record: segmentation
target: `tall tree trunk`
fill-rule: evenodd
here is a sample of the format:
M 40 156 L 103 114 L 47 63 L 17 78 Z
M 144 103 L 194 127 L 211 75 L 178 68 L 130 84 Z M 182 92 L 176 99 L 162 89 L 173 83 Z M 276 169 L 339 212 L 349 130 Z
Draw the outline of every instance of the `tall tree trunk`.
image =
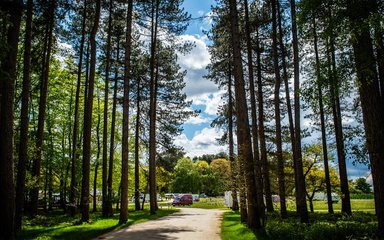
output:
M 15 239 L 14 219 L 15 203 L 14 167 L 13 148 L 14 106 L 13 98 L 15 90 L 16 72 L 17 57 L 19 37 L 19 33 L 21 21 L 23 2 L 14 0 L 10 4 L 10 8 L 8 11 L 10 15 L 10 23 L 7 30 L 7 51 L 1 64 L 1 72 L 3 73 L 0 85 L 0 160 L 0 205 L 3 209 L 0 220 L 0 235 L 5 239 Z
M 294 70 L 294 100 L 295 104 L 294 108 L 295 116 L 295 148 L 296 158 L 294 159 L 295 163 L 296 185 L 297 202 L 296 202 L 299 212 L 302 223 L 309 223 L 309 218 L 306 200 L 305 189 L 305 179 L 303 173 L 303 168 L 301 146 L 301 135 L 300 106 L 300 90 L 299 67 L 299 56 L 298 43 L 297 32 L 296 11 L 295 0 L 290 0 L 291 9 L 292 31 L 292 38 Z
M 344 139 L 343 135 L 342 122 L 342 118 L 340 104 L 340 95 L 339 91 L 340 85 L 338 76 L 336 66 L 335 45 L 334 47 L 335 42 L 333 34 L 333 27 L 331 24 L 330 28 L 331 32 L 330 36 L 329 47 L 331 57 L 330 61 L 330 87 L 332 106 L 334 126 L 335 130 L 336 142 L 338 161 L 340 180 L 340 186 L 342 194 L 342 212 L 351 215 L 351 208 L 349 192 L 348 183 L 345 154 Z M 329 8 L 329 18 L 331 21 L 331 11 Z
M 97 153 L 95 163 L 94 175 L 93 194 L 93 212 L 96 212 L 97 210 L 97 182 L 99 163 L 101 149 L 100 136 L 100 125 L 101 121 L 100 106 L 100 94 L 98 90 L 98 96 L 97 100 L 98 106 L 98 117 L 96 130 L 97 146 Z
M 36 150 L 35 157 L 33 163 L 33 167 L 32 176 L 36 178 L 35 187 L 31 191 L 31 215 L 33 216 L 37 215 L 38 200 L 40 171 L 41 165 L 42 154 L 42 150 L 44 139 L 44 126 L 46 111 L 46 104 L 48 88 L 48 84 L 50 63 L 53 35 L 53 29 L 55 20 L 55 16 L 56 0 L 51 0 L 49 3 L 49 10 L 47 28 L 46 34 L 47 32 L 46 50 L 43 59 L 42 73 L 40 91 L 39 109 L 38 122 L 38 126 L 36 136 Z
M 132 29 L 132 6 L 133 8 L 132 0 L 128 0 L 127 15 L 126 24 L 126 40 L 125 49 L 124 72 L 124 89 L 123 106 L 123 110 L 122 149 L 121 188 L 121 199 L 120 214 L 119 223 L 122 224 L 126 223 L 128 219 L 128 150 L 129 117 L 129 85 L 131 66 Z
M 316 66 L 317 88 L 319 101 L 320 121 L 321 126 L 322 142 L 323 155 L 324 167 L 325 179 L 327 195 L 328 213 L 334 213 L 332 202 L 331 187 L 329 170 L 328 159 L 327 141 L 326 136 L 326 132 L 325 119 L 323 99 L 322 89 L 321 76 L 320 62 L 318 50 L 318 43 L 316 21 L 313 17 L 313 26 L 314 46 L 316 62 Z
M 137 82 L 137 92 L 136 113 L 136 119 L 135 140 L 135 181 L 134 179 L 135 183 L 134 182 L 135 188 L 135 210 L 138 211 L 140 210 L 140 200 L 139 202 L 140 196 L 140 176 L 139 170 L 140 172 L 139 165 L 139 154 L 140 136 L 139 138 L 140 132 L 140 123 L 141 119 L 140 114 L 140 101 L 141 97 L 140 96 L 141 92 L 140 85 L 141 79 L 142 78 L 138 77 Z
M 280 96 L 281 78 L 280 73 L 278 52 L 277 45 L 277 20 L 276 0 L 271 0 L 272 8 L 272 31 L 273 29 L 272 38 L 273 42 L 272 44 L 274 63 L 275 80 L 274 95 L 275 118 L 276 132 L 276 150 L 277 164 L 278 178 L 280 201 L 280 211 L 282 218 L 287 218 L 287 213 L 285 197 L 285 182 L 284 165 L 284 161 L 282 151 L 282 136 L 281 121 L 280 100 Z
M 79 105 L 81 85 L 81 81 L 83 62 L 83 57 L 85 37 L 85 28 L 87 8 L 87 0 L 84 0 L 83 12 L 82 21 L 82 25 L 80 45 L 79 58 L 77 73 L 77 81 L 75 101 L 75 107 L 73 131 L 72 142 L 73 142 L 72 149 L 71 172 L 71 176 L 70 193 L 69 197 L 70 207 L 70 215 L 74 216 L 76 209 L 76 192 L 77 182 L 76 175 L 77 163 L 78 149 L 77 151 L 78 143 L 78 139 L 79 117 Z
M 292 159 L 296 159 L 295 136 L 293 117 L 291 102 L 289 83 L 288 81 L 287 62 L 286 60 L 287 56 L 286 48 L 284 44 L 283 38 L 284 34 L 282 27 L 282 20 L 280 6 L 280 2 L 281 1 L 277 0 L 277 12 L 279 32 L 279 42 L 281 54 L 281 58 L 283 73 L 283 78 L 285 91 L 285 95 L 287 107 L 288 120 L 290 137 L 291 142 L 292 154 Z M 294 174 L 295 183 L 295 187 L 297 190 L 297 179 L 296 170 Z M 296 161 L 293 161 L 294 170 L 296 167 Z M 296 211 L 298 211 L 297 204 L 296 206 Z M 296 198 L 296 202 L 297 200 L 297 194 L 295 194 Z
M 384 30 L 380 29 L 375 29 L 375 37 L 376 55 L 377 63 L 378 73 L 380 88 L 380 93 L 383 99 L 384 97 L 384 39 L 383 41 Z
M 359 89 L 361 104 L 363 112 L 363 118 L 365 130 L 367 147 L 370 159 L 373 183 L 375 194 L 375 200 L 376 214 L 378 218 L 378 238 L 384 238 L 384 168 L 384 143 L 384 104 L 380 92 L 373 49 L 372 40 L 370 36 L 370 29 L 368 23 L 369 14 L 374 10 L 374 1 L 364 0 L 353 0 L 347 2 L 347 10 L 352 35 L 351 40 L 354 51 L 355 63 Z
M 245 27 L 246 35 L 247 51 L 248 69 L 250 94 L 251 100 L 251 109 L 252 131 L 252 138 L 254 159 L 255 167 L 255 171 L 257 195 L 257 206 L 261 215 L 264 215 L 264 209 L 263 186 L 263 181 L 264 179 L 265 198 L 266 200 L 267 210 L 271 212 L 273 211 L 272 195 L 270 187 L 270 181 L 268 163 L 260 161 L 259 149 L 258 138 L 258 133 L 257 112 L 256 105 L 255 86 L 253 60 L 253 53 L 251 41 L 248 4 L 248 0 L 244 0 L 245 18 Z M 262 165 L 263 167 L 263 175 L 262 172 Z
M 231 175 L 232 181 L 231 185 L 232 197 L 232 210 L 236 211 L 239 210 L 239 206 L 237 194 L 238 180 L 238 168 L 235 160 L 234 153 L 234 149 L 233 126 L 233 118 L 234 116 L 233 111 L 233 107 L 232 84 L 232 71 L 231 66 L 229 63 L 228 70 L 228 124 L 228 137 L 229 153 L 229 157 L 231 169 Z M 230 59 L 230 53 L 228 58 Z M 246 220 L 246 218 L 243 219 Z
M 262 80 L 261 63 L 261 51 L 259 39 L 259 29 L 257 26 L 256 33 L 256 43 L 257 53 L 256 57 L 257 63 L 257 97 L 258 105 L 259 123 L 258 127 L 259 127 L 260 148 L 261 158 L 261 162 L 264 163 L 268 161 L 267 158 L 266 137 L 265 138 L 264 116 L 264 107 L 263 86 Z M 265 216 L 264 203 L 261 207 L 261 217 L 263 221 L 263 226 L 265 223 Z
M 49 160 L 48 158 L 46 159 L 48 171 L 48 211 L 52 211 L 53 207 L 53 161 L 53 157 L 54 147 L 52 133 L 52 127 L 53 123 L 50 115 L 49 117 L 50 119 L 48 123 L 49 127 L 48 126 L 49 142 L 49 150 L 50 148 L 49 155 Z
M 238 155 L 240 163 L 244 163 L 244 169 L 247 191 L 247 207 L 248 213 L 247 224 L 252 229 L 257 229 L 261 228 L 260 215 L 256 202 L 257 196 L 256 192 L 255 175 L 253 160 L 252 148 L 250 144 L 251 140 L 248 118 L 248 113 L 246 101 L 245 85 L 244 80 L 240 46 L 237 4 L 235 0 L 230 0 L 229 4 L 231 23 L 231 37 L 233 56 L 235 87 L 237 125 L 238 149 Z
M 113 163 L 114 159 L 115 143 L 115 130 L 117 99 L 117 93 L 118 85 L 117 87 L 118 79 L 118 68 L 116 68 L 115 75 L 113 100 L 112 113 L 111 133 L 110 140 L 110 152 L 109 157 L 108 188 L 107 209 L 108 216 L 112 216 L 113 214 L 112 204 L 113 200 L 113 191 L 112 187 L 113 179 Z M 117 40 L 117 51 L 116 60 L 118 63 L 119 59 L 120 45 L 119 38 Z
M 102 166 L 102 215 L 105 217 L 110 216 L 112 211 L 112 204 L 108 198 L 108 158 L 107 154 L 108 150 L 108 112 L 109 90 L 109 79 L 110 69 L 111 47 L 111 38 L 112 24 L 113 4 L 113 0 L 109 0 L 109 14 L 107 35 L 106 58 L 105 77 L 104 100 L 104 108 L 103 131 L 103 143 Z
M 96 53 L 97 49 L 96 40 L 96 36 L 98 29 L 100 16 L 101 4 L 101 0 L 96 0 L 96 5 L 94 21 L 89 41 L 90 41 L 91 49 L 90 72 L 88 86 L 88 91 L 84 114 L 84 128 L 83 152 L 82 175 L 82 190 L 81 195 L 82 209 L 82 213 L 81 222 L 89 222 L 89 189 L 90 169 L 91 147 L 91 141 L 92 119 L 93 102 L 94 94 L 95 77 L 96 63 Z
M 16 232 L 20 232 L 22 224 L 22 217 L 24 208 L 25 190 L 25 185 L 26 171 L 28 159 L 28 137 L 29 115 L 29 94 L 31 86 L 30 75 L 31 61 L 30 63 L 31 53 L 31 39 L 32 27 L 33 5 L 33 0 L 28 0 L 27 5 L 26 23 L 25 30 L 24 48 L 23 71 L 22 101 L 21 111 L 20 116 L 20 131 L 19 154 L 16 189 L 15 216 L 15 228 Z
M 149 146 L 149 173 L 150 211 L 151 215 L 156 214 L 156 200 L 157 202 L 156 193 L 156 144 L 156 101 L 157 97 L 156 92 L 157 87 L 156 84 L 156 75 L 155 71 L 156 66 L 157 38 L 158 23 L 159 7 L 160 2 L 161 1 L 157 0 L 152 3 L 152 18 L 151 41 L 151 48 L 150 71 L 150 113 Z

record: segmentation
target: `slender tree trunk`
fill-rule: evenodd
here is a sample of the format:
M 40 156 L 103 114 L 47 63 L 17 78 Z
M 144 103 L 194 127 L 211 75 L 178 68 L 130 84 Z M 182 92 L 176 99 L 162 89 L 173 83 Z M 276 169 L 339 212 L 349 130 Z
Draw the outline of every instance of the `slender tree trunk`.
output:
M 105 77 L 104 100 L 104 109 L 103 132 L 103 143 L 102 166 L 102 216 L 106 217 L 111 215 L 112 208 L 112 204 L 109 200 L 108 195 L 108 158 L 107 154 L 108 150 L 108 112 L 109 90 L 109 79 L 110 69 L 111 47 L 111 38 L 112 24 L 113 4 L 113 0 L 109 0 L 109 14 L 107 35 L 106 58 Z
M 112 113 L 111 133 L 110 140 L 110 146 L 109 163 L 108 184 L 108 195 L 107 204 L 108 216 L 112 216 L 113 214 L 112 204 L 113 200 L 113 191 L 112 187 L 113 179 L 113 163 L 114 159 L 115 143 L 115 130 L 117 99 L 117 95 L 118 85 L 117 87 L 118 79 L 118 70 L 116 67 L 115 75 L 113 100 Z M 116 61 L 119 61 L 120 43 L 118 38 L 117 40 L 117 50 Z
M 319 56 L 318 49 L 318 41 L 316 27 L 316 21 L 313 17 L 314 51 L 315 49 L 316 66 L 317 86 L 319 102 L 320 119 L 322 139 L 323 158 L 324 162 L 324 167 L 325 179 L 327 195 L 328 213 L 334 213 L 332 202 L 331 187 L 329 170 L 328 159 L 327 141 L 326 136 L 326 132 L 325 119 L 323 99 L 321 79 L 320 73 L 321 73 Z
M 245 16 L 245 27 L 246 35 L 247 51 L 248 69 L 250 89 L 251 105 L 252 134 L 253 152 L 254 156 L 256 184 L 257 194 L 257 206 L 261 215 L 264 215 L 263 181 L 264 177 L 265 198 L 266 200 L 267 210 L 271 212 L 273 211 L 272 195 L 270 187 L 270 181 L 268 163 L 266 162 L 261 163 L 259 153 L 258 134 L 257 111 L 256 106 L 255 85 L 253 61 L 253 53 L 251 41 L 250 30 L 249 16 L 248 7 L 248 1 L 244 0 Z M 262 166 L 263 164 L 263 175 L 262 172 Z
M 237 120 L 238 154 L 240 163 L 244 163 L 244 171 L 246 180 L 247 192 L 247 214 L 248 212 L 247 221 L 248 226 L 252 229 L 257 229 L 261 228 L 260 215 L 259 210 L 256 203 L 257 199 L 255 179 L 255 174 L 253 160 L 252 148 L 250 144 L 251 140 L 248 118 L 248 113 L 246 101 L 245 85 L 244 80 L 240 46 L 237 4 L 235 0 L 230 0 L 229 4 L 231 23 L 231 38 L 233 54 L 234 73 L 235 85 L 236 111 Z
M 151 215 L 156 214 L 156 200 L 157 202 L 156 193 L 156 131 L 156 97 L 157 99 L 156 90 L 157 89 L 156 82 L 156 75 L 155 71 L 156 66 L 157 38 L 158 23 L 159 5 L 161 1 L 157 0 L 152 3 L 152 18 L 151 41 L 151 48 L 150 71 L 150 113 L 149 146 L 149 171 L 150 207 L 150 211 Z
M 44 55 L 40 92 L 39 111 L 38 122 L 38 126 L 36 136 L 36 150 L 35 157 L 33 163 L 33 170 L 32 174 L 36 179 L 36 187 L 32 189 L 31 198 L 31 215 L 33 216 L 37 215 L 38 200 L 40 171 L 41 165 L 42 154 L 42 150 L 44 139 L 44 126 L 46 111 L 46 104 L 48 88 L 48 84 L 50 63 L 53 35 L 53 29 L 55 20 L 55 16 L 56 0 L 51 0 L 49 3 L 49 17 L 47 25 L 47 40 L 46 51 Z
M 140 132 L 140 120 L 141 122 L 140 113 L 140 93 L 141 95 L 140 86 L 140 77 L 138 77 L 137 82 L 137 92 L 136 113 L 136 119 L 135 140 L 135 210 L 138 211 L 140 210 L 140 204 L 139 200 L 140 196 L 140 185 L 139 170 L 140 172 L 139 165 L 139 150 L 140 140 L 139 136 Z
M 274 60 L 275 83 L 274 94 L 275 119 L 276 131 L 276 150 L 278 178 L 279 189 L 280 201 L 280 211 L 282 218 L 287 218 L 287 213 L 285 197 L 285 182 L 284 165 L 284 161 L 282 151 L 282 138 L 281 121 L 280 100 L 280 96 L 281 78 L 280 73 L 278 53 L 277 46 L 277 20 L 276 0 L 271 0 L 272 8 L 272 31 L 273 29 L 272 37 L 273 41 L 272 45 Z
M 48 181 L 48 211 L 52 211 L 53 207 L 53 163 L 52 163 L 54 148 L 52 134 L 52 119 L 50 119 L 49 122 L 48 132 L 49 134 L 49 147 L 50 149 L 49 160 L 47 159 L 48 177 L 47 175 Z M 48 117 L 51 118 L 51 117 L 52 116 Z
M 264 116 L 264 107 L 263 86 L 262 82 L 261 61 L 261 50 L 259 40 L 259 30 L 257 27 L 256 31 L 257 37 L 256 35 L 257 60 L 257 94 L 259 121 L 259 126 L 258 124 L 259 129 L 260 147 L 261 158 L 261 162 L 264 163 L 268 161 L 267 158 L 266 137 L 265 138 Z M 265 216 L 264 203 L 262 206 L 258 206 L 263 209 L 261 209 L 261 217 L 263 221 L 263 227 L 265 224 Z
M 340 105 L 339 80 L 336 67 L 335 46 L 334 47 L 335 42 L 333 34 L 333 26 L 330 26 L 331 30 L 330 39 L 329 43 L 331 58 L 330 69 L 330 87 L 332 106 L 334 125 L 335 130 L 336 142 L 338 161 L 340 180 L 340 186 L 342 194 L 342 212 L 351 215 L 351 207 L 349 193 L 347 172 L 346 165 L 345 152 L 343 132 L 342 125 L 342 118 Z M 329 8 L 329 18 L 331 21 L 331 11 Z
M 280 7 L 280 2 L 281 1 L 277 0 L 277 12 L 279 32 L 279 42 L 281 54 L 281 60 L 283 72 L 283 78 L 285 90 L 285 95 L 287 107 L 288 120 L 290 137 L 292 149 L 292 159 L 296 159 L 295 139 L 295 135 L 293 117 L 291 102 L 290 91 L 288 79 L 287 65 L 286 60 L 287 57 L 286 48 L 284 44 L 283 38 L 284 34 L 282 27 L 282 21 Z M 297 183 L 297 179 L 296 170 L 294 174 L 295 184 L 295 189 L 297 189 L 298 188 Z M 295 170 L 296 168 L 296 161 L 293 161 L 293 166 Z M 297 194 L 295 194 L 296 198 L 296 201 L 298 201 L 297 196 Z M 297 204 L 296 206 L 296 211 L 298 211 Z
M 77 81 L 75 101 L 75 107 L 73 132 L 72 139 L 73 144 L 72 150 L 71 173 L 70 196 L 69 194 L 70 210 L 70 215 L 74 216 L 76 209 L 76 192 L 77 182 L 76 175 L 77 163 L 78 149 L 77 151 L 78 143 L 78 139 L 79 117 L 79 102 L 80 98 L 81 80 L 82 71 L 84 46 L 85 38 L 85 27 L 87 7 L 87 0 L 84 0 L 84 9 L 82 19 L 82 31 L 81 36 L 79 56 L 79 60 L 77 74 Z
M 15 195 L 14 172 L 13 146 L 14 108 L 14 104 L 13 100 L 15 89 L 16 73 L 17 57 L 19 37 L 19 33 L 21 21 L 23 2 L 14 0 L 10 3 L 11 7 L 9 10 L 10 18 L 10 23 L 7 30 L 7 46 L 8 48 L 3 60 L 1 62 L 1 72 L 3 73 L 0 85 L 0 160 L 0 205 L 3 209 L 0 220 L 0 236 L 5 239 L 14 239 L 15 237 L 14 215 L 15 207 Z
M 16 233 L 20 232 L 22 224 L 22 217 L 24 209 L 25 189 L 25 185 L 26 171 L 28 159 L 28 143 L 29 109 L 28 111 L 29 103 L 29 94 L 31 86 L 30 77 L 30 71 L 31 65 L 30 61 L 31 55 L 31 39 L 32 27 L 33 5 L 33 0 L 28 0 L 27 5 L 26 23 L 25 30 L 24 49 L 23 72 L 22 100 L 21 112 L 20 117 L 20 131 L 19 154 L 17 177 L 16 191 L 15 214 L 15 227 Z
M 101 0 L 97 0 L 96 3 L 94 22 L 90 36 L 91 53 L 90 68 L 90 72 L 88 85 L 88 91 L 84 114 L 84 128 L 83 152 L 82 175 L 82 196 L 81 200 L 82 204 L 82 215 L 81 222 L 89 222 L 89 187 L 90 169 L 91 147 L 91 141 L 92 119 L 93 102 L 94 94 L 95 77 L 96 63 L 96 53 L 97 49 L 96 42 L 96 35 L 98 30 L 100 14 L 101 6 Z
M 237 176 L 239 171 L 237 170 L 238 168 L 235 160 L 234 153 L 234 148 L 233 127 L 233 116 L 234 118 L 233 110 L 233 106 L 232 85 L 232 71 L 231 66 L 229 63 L 228 70 L 228 124 L 228 135 L 229 153 L 229 157 L 231 169 L 231 175 L 232 181 L 231 185 L 232 197 L 233 204 L 232 202 L 232 210 L 236 211 L 239 210 L 239 205 L 237 196 L 238 176 Z M 246 218 L 243 219 L 246 220 Z
M 121 179 L 121 197 L 120 216 L 119 223 L 122 224 L 126 223 L 128 219 L 128 150 L 129 117 L 129 85 L 131 66 L 132 29 L 132 6 L 133 8 L 132 0 L 128 0 L 127 14 L 126 37 L 125 51 L 124 72 L 124 89 L 123 106 L 123 110 L 122 149 L 122 165 L 121 172 L 122 170 Z
M 94 175 L 93 192 L 93 212 L 96 212 L 97 210 L 97 181 L 99 164 L 101 148 L 100 137 L 100 125 L 101 121 L 100 106 L 100 94 L 98 90 L 98 96 L 97 100 L 98 106 L 98 117 L 96 129 L 97 147 L 97 153 L 95 163 Z
M 300 104 L 300 90 L 299 67 L 299 58 L 298 41 L 297 34 L 296 11 L 295 0 L 290 0 L 291 9 L 292 29 L 292 38 L 294 70 L 294 99 L 295 105 L 294 109 L 295 115 L 295 148 L 296 158 L 294 159 L 295 163 L 295 170 L 297 185 L 296 193 L 297 195 L 297 208 L 299 212 L 302 223 L 309 223 L 309 218 L 306 200 L 305 189 L 305 179 L 303 173 L 303 168 L 301 148 L 301 135 Z

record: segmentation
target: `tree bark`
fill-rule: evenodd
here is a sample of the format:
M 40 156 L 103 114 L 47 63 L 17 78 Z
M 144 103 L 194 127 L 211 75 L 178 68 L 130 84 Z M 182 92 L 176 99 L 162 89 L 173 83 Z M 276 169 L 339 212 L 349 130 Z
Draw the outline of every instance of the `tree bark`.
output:
M 261 162 L 264 163 L 268 161 L 267 158 L 267 152 L 266 143 L 264 119 L 264 106 L 263 85 L 262 81 L 261 60 L 261 51 L 259 39 L 259 28 L 257 28 L 256 31 L 256 40 L 257 56 L 256 54 L 257 60 L 257 93 L 258 109 L 259 119 L 258 117 L 259 122 L 258 126 L 259 128 L 260 148 L 261 158 Z M 261 213 L 261 217 L 264 221 L 265 217 L 265 208 L 264 203 L 262 206 L 258 206 L 261 208 L 260 213 Z
M 88 85 L 88 91 L 84 114 L 84 129 L 83 152 L 82 175 L 82 192 L 81 196 L 82 208 L 82 213 L 81 222 L 89 222 L 89 189 L 90 169 L 91 147 L 91 141 L 92 119 L 93 102 L 94 94 L 95 77 L 96 63 L 96 53 L 97 49 L 96 40 L 96 36 L 98 29 L 100 16 L 101 4 L 101 0 L 96 0 L 96 5 L 94 21 L 89 41 L 90 41 L 91 49 L 90 69 Z
M 248 118 L 248 111 L 246 101 L 245 85 L 244 80 L 240 45 L 238 19 L 238 14 L 236 0 L 230 0 L 229 2 L 231 33 L 231 37 L 233 56 L 235 87 L 237 125 L 238 149 L 238 155 L 240 163 L 244 163 L 245 169 L 244 169 L 247 191 L 247 214 L 248 212 L 247 221 L 248 226 L 252 229 L 257 229 L 261 228 L 260 215 L 256 202 L 257 196 L 256 192 L 255 175 L 253 160 L 252 148 L 250 144 L 251 140 Z
M 324 164 L 325 181 L 326 185 L 327 196 L 328 212 L 330 213 L 334 213 L 332 202 L 331 187 L 329 170 L 328 159 L 328 154 L 326 134 L 325 118 L 324 109 L 322 89 L 321 78 L 320 74 L 321 74 L 319 54 L 318 51 L 318 42 L 316 26 L 316 21 L 313 17 L 314 51 L 315 49 L 316 67 L 317 87 L 319 103 L 320 119 L 322 139 L 323 158 Z
M 85 26 L 86 20 L 87 4 L 87 0 L 84 0 L 84 7 L 82 19 L 82 27 L 80 45 L 79 58 L 77 74 L 77 81 L 75 101 L 75 106 L 74 121 L 72 141 L 73 143 L 72 151 L 71 172 L 70 194 L 69 198 L 70 206 L 70 214 L 74 217 L 76 210 L 76 195 L 77 181 L 76 177 L 77 161 L 78 149 L 77 151 L 78 143 L 78 139 L 79 117 L 79 103 L 80 97 L 81 81 L 83 62 L 83 57 L 85 37 Z
M 140 164 L 139 160 L 140 132 L 140 123 L 141 119 L 140 112 L 140 101 L 141 97 L 140 96 L 141 92 L 140 85 L 141 79 L 142 78 L 138 77 L 137 82 L 137 92 L 136 113 L 136 119 L 135 140 L 135 210 L 138 211 L 141 209 L 140 206 L 140 200 L 139 202 L 140 196 L 140 173 L 139 164 Z
M 103 131 L 103 142 L 102 165 L 102 215 L 105 217 L 112 215 L 112 204 L 109 200 L 108 185 L 108 158 L 107 154 L 108 150 L 108 112 L 109 90 L 109 79 L 110 69 L 111 47 L 111 38 L 112 24 L 113 4 L 113 0 L 109 0 L 109 13 L 107 35 L 106 58 L 105 77 L 104 100 L 104 108 Z M 111 135 L 113 134 L 111 131 Z
M 0 193 L 0 205 L 3 209 L 0 220 L 0 235 L 5 239 L 15 239 L 15 233 L 14 222 L 15 200 L 14 169 L 13 146 L 14 108 L 14 104 L 13 100 L 15 89 L 16 73 L 17 57 L 19 37 L 19 33 L 21 21 L 23 2 L 14 0 L 12 3 L 13 5 L 9 11 L 10 17 L 10 23 L 7 30 L 7 43 L 8 49 L 1 63 L 1 72 L 3 73 L 0 85 L 0 137 Z
M 263 185 L 263 181 L 264 183 L 265 195 L 267 210 L 268 211 L 273 213 L 272 192 L 271 194 L 269 171 L 268 162 L 261 162 L 259 152 L 258 134 L 257 111 L 256 106 L 255 85 L 253 61 L 253 53 L 251 41 L 248 4 L 248 0 L 244 0 L 245 18 L 246 43 L 247 47 L 247 53 L 250 94 L 251 102 L 252 137 L 253 149 L 255 169 L 255 177 L 257 193 L 257 206 L 261 215 L 264 215 L 264 210 Z
M 280 201 L 280 211 L 282 218 L 287 218 L 287 213 L 285 197 L 285 182 L 284 165 L 284 161 L 282 151 L 282 135 L 281 122 L 280 99 L 280 94 L 281 80 L 279 64 L 279 60 L 277 46 L 277 20 L 276 0 L 271 0 L 272 8 L 272 38 L 273 42 L 272 44 L 274 63 L 275 80 L 274 95 L 275 118 L 276 132 L 276 148 L 277 166 L 278 178 Z
M 31 61 L 30 63 L 31 53 L 31 39 L 32 27 L 33 5 L 33 0 L 28 0 L 27 5 L 26 21 L 24 43 L 23 77 L 22 96 L 22 103 L 20 117 L 20 131 L 19 154 L 17 177 L 16 191 L 15 214 L 15 227 L 16 233 L 21 231 L 23 211 L 24 211 L 25 187 L 26 170 L 28 161 L 28 140 L 29 118 L 29 94 L 31 86 L 30 75 Z
M 112 114 L 111 132 L 110 141 L 109 167 L 108 178 L 108 187 L 107 208 L 107 212 L 108 216 L 113 216 L 113 211 L 112 207 L 113 199 L 113 191 L 112 187 L 113 179 L 113 163 L 114 159 L 115 143 L 115 130 L 117 99 L 117 95 L 118 85 L 117 87 L 118 79 L 118 70 L 116 67 L 115 75 L 113 99 Z M 117 41 L 117 48 L 116 61 L 118 62 L 119 61 L 120 43 L 118 38 Z
M 359 85 L 359 92 L 363 114 L 363 118 L 366 136 L 366 142 L 371 164 L 373 183 L 375 194 L 375 201 L 376 213 L 378 220 L 378 238 L 384 237 L 384 162 L 382 161 L 384 158 L 384 106 L 379 87 L 372 41 L 370 34 L 370 29 L 367 23 L 370 13 L 375 10 L 373 5 L 374 1 L 362 0 L 353 0 L 347 2 L 347 11 L 352 35 L 351 40 L 354 52 L 356 72 Z
M 158 17 L 159 13 L 159 5 L 161 1 L 157 0 L 152 3 L 152 18 L 151 41 L 151 48 L 150 71 L 150 126 L 149 133 L 150 137 L 149 144 L 149 169 L 150 209 L 151 215 L 156 214 L 156 200 L 157 202 L 156 193 L 157 192 L 156 185 L 156 101 L 157 97 L 156 90 L 157 89 L 155 72 L 157 44 Z
M 289 128 L 292 152 L 292 159 L 296 159 L 295 136 L 293 117 L 292 108 L 288 78 L 287 65 L 286 61 L 287 55 L 286 48 L 284 44 L 283 37 L 284 33 L 282 27 L 282 21 L 280 7 L 280 2 L 281 1 L 277 0 L 277 12 L 279 32 L 279 42 L 281 54 L 281 58 L 283 73 L 283 77 L 285 92 L 285 94 L 287 109 Z M 297 190 L 297 179 L 296 170 L 294 174 L 295 183 L 295 187 Z M 296 161 L 293 161 L 293 166 L 295 170 L 296 167 Z M 298 201 L 297 198 L 297 194 L 295 194 L 296 196 L 296 201 Z M 296 209 L 298 212 L 297 206 L 296 204 Z
M 44 127 L 46 111 L 46 104 L 48 88 L 49 73 L 51 52 L 52 47 L 53 29 L 55 20 L 55 16 L 56 0 L 51 0 L 49 3 L 49 10 L 47 28 L 46 35 L 47 33 L 45 50 L 43 56 L 43 61 L 41 81 L 40 92 L 39 106 L 38 125 L 36 136 L 36 148 L 35 157 L 33 161 L 32 175 L 36 180 L 35 187 L 31 191 L 31 215 L 36 217 L 37 213 L 40 177 L 40 172 L 42 157 L 42 151 L 44 139 Z
M 335 130 L 336 142 L 338 161 L 340 180 L 340 186 L 342 194 L 341 201 L 342 199 L 342 212 L 348 214 L 346 215 L 351 215 L 351 208 L 349 192 L 347 172 L 345 154 L 344 139 L 343 135 L 341 110 L 340 103 L 340 95 L 339 91 L 340 85 L 336 67 L 335 42 L 332 21 L 332 14 L 330 6 L 328 10 L 329 18 L 331 23 L 330 28 L 330 35 L 329 48 L 331 56 L 331 62 L 330 66 L 331 70 L 330 81 L 330 87 L 332 106 L 334 125 Z
M 128 0 L 126 34 L 125 56 L 124 67 L 124 86 L 123 109 L 123 126 L 122 133 L 123 131 L 122 140 L 122 165 L 121 172 L 122 170 L 121 179 L 121 197 L 120 216 L 119 223 L 122 224 L 126 223 L 128 219 L 128 150 L 129 118 L 129 85 L 131 66 L 132 30 L 132 9 L 133 7 L 132 0 Z
M 305 193 L 305 179 L 303 173 L 303 168 L 301 148 L 301 135 L 300 104 L 300 90 L 299 67 L 299 58 L 298 43 L 297 32 L 296 11 L 295 0 L 290 0 L 291 9 L 292 31 L 293 60 L 294 64 L 294 100 L 295 104 L 294 108 L 295 116 L 295 148 L 296 158 L 294 159 L 295 163 L 296 185 L 297 202 L 296 202 L 299 212 L 302 223 L 309 223 L 309 218 Z
M 97 153 L 95 163 L 94 175 L 93 190 L 93 212 L 96 212 L 97 210 L 97 182 L 99 163 L 101 149 L 100 138 L 100 125 L 101 121 L 100 106 L 100 94 L 98 90 L 97 102 L 98 104 L 98 117 L 96 129 L 97 147 Z
M 231 168 L 232 184 L 231 190 L 232 192 L 232 210 L 236 211 L 239 210 L 239 205 L 237 196 L 238 176 L 237 166 L 234 156 L 234 149 L 233 128 L 233 116 L 234 118 L 233 110 L 233 106 L 232 85 L 232 71 L 231 66 L 229 63 L 228 70 L 228 124 L 228 135 L 229 155 L 229 159 Z M 229 57 L 230 59 L 230 55 L 229 53 Z

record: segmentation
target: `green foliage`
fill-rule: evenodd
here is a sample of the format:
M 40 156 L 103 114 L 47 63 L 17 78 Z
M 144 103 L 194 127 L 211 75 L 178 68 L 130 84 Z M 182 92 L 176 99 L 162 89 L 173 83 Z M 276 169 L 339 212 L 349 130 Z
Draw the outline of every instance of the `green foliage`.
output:
M 351 199 L 374 199 L 374 194 L 372 193 L 351 193 L 350 196 Z
M 171 191 L 181 193 L 205 193 L 210 196 L 214 196 L 223 195 L 225 188 L 224 182 L 229 180 L 227 174 L 230 170 L 228 161 L 224 159 L 216 161 L 212 161 L 213 165 L 208 165 L 207 161 L 199 161 L 195 163 L 189 158 L 180 158 L 175 167 L 173 178 L 171 182 Z
M 368 182 L 367 184 L 366 178 L 364 178 L 360 177 L 360 178 L 355 179 L 352 184 L 354 189 L 355 189 L 356 193 L 371 193 L 371 186 Z

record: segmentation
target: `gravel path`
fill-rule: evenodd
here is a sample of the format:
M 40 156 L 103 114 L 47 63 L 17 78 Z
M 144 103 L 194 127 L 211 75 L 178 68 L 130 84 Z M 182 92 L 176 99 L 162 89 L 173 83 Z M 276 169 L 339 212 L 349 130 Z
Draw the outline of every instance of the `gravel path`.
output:
M 132 225 L 126 228 L 110 232 L 95 239 L 100 240 L 114 239 L 145 240 L 162 239 L 173 240 L 179 239 L 188 240 L 202 239 L 211 240 L 220 240 L 220 227 L 223 211 L 224 210 L 211 209 L 181 208 L 179 212 L 159 219 L 137 224 Z

